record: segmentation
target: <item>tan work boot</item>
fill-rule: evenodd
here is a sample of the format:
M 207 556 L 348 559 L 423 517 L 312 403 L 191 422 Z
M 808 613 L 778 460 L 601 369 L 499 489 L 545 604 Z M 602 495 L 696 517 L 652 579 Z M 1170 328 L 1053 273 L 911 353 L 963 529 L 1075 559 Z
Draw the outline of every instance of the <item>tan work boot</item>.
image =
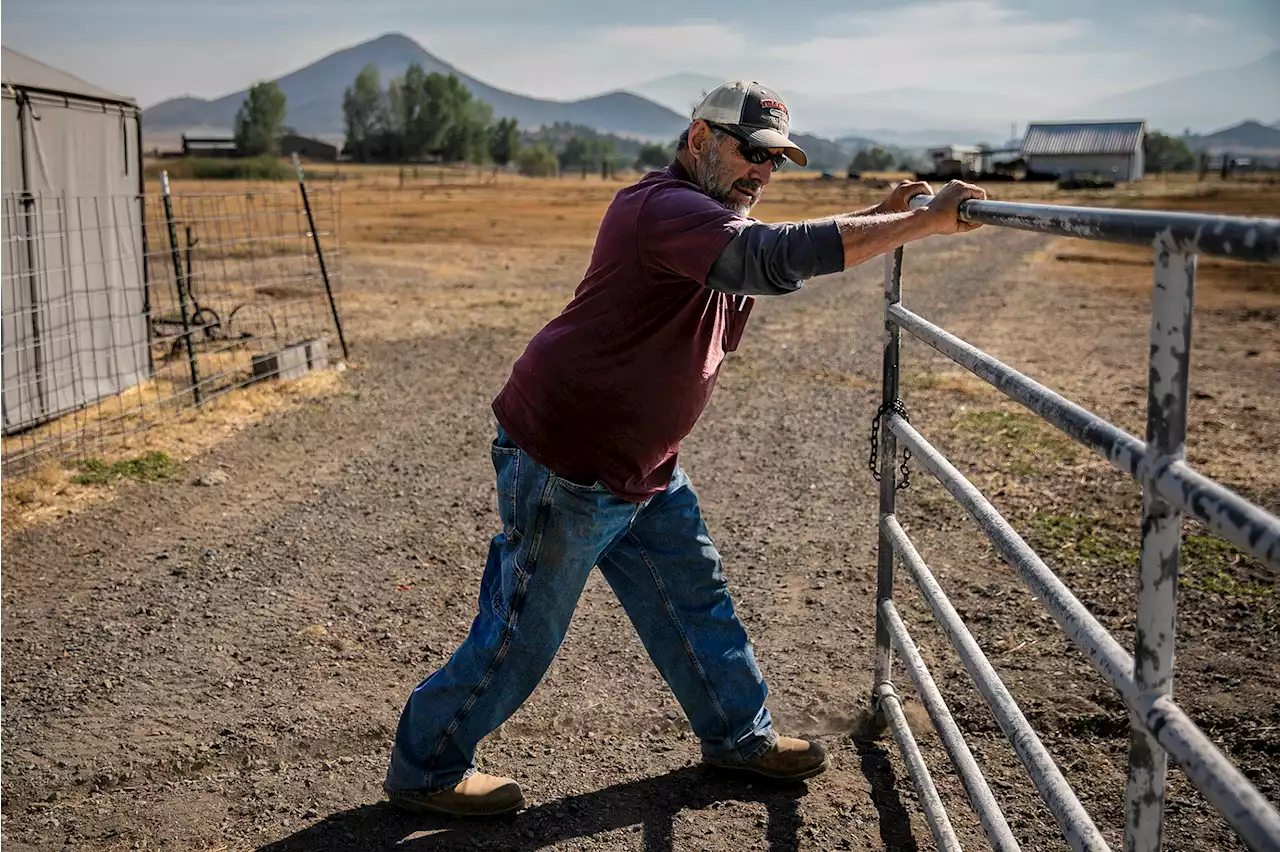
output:
M 704 756 L 704 762 L 717 768 L 748 771 L 774 780 L 785 781 L 795 781 L 805 779 L 819 774 L 828 768 L 829 762 L 824 748 L 818 743 L 795 738 L 780 736 L 774 746 L 752 760 L 743 762 L 727 762 Z
M 416 812 L 433 812 L 457 816 L 493 816 L 511 812 L 523 807 L 525 803 L 520 786 L 512 779 L 488 775 L 478 772 L 466 778 L 452 789 L 429 794 L 416 790 L 400 790 L 388 787 L 384 783 L 384 789 L 392 804 L 404 810 Z

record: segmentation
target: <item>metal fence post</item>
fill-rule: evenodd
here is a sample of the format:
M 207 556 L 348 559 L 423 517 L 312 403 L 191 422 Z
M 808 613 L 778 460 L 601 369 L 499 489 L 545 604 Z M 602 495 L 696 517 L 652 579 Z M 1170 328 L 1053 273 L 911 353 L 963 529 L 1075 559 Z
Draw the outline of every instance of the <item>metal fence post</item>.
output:
M 889 309 L 900 301 L 903 248 L 899 247 L 890 255 L 886 255 L 884 287 L 884 326 L 882 376 L 882 407 L 879 417 L 879 455 L 880 477 L 879 533 L 876 602 L 876 645 L 873 696 L 876 711 L 879 716 L 878 701 L 881 689 L 891 681 L 892 653 L 890 627 L 881 612 L 881 602 L 893 598 L 894 544 L 884 530 L 884 519 L 895 513 L 896 481 L 894 459 L 897 449 L 896 436 L 888 427 L 889 407 L 898 399 L 900 328 L 890 318 Z
M 1161 498 L 1154 489 L 1154 471 L 1185 457 L 1192 318 L 1197 255 L 1179 252 L 1169 233 L 1156 238 L 1152 306 L 1146 439 L 1149 460 L 1140 476 L 1143 486 L 1143 505 L 1141 553 L 1138 581 L 1138 610 L 1135 635 L 1135 680 L 1140 702 L 1172 694 L 1176 604 L 1181 533 L 1181 511 Z M 1125 849 L 1131 852 L 1157 852 L 1162 848 L 1167 755 L 1145 724 L 1131 714 L 1129 773 L 1127 787 Z
M 197 406 L 202 402 L 197 356 L 192 337 L 191 320 L 189 314 L 187 284 L 184 272 L 173 212 L 170 184 L 167 171 L 162 171 L 161 175 L 163 200 L 167 223 L 171 254 L 178 293 L 185 346 L 187 351 L 194 399 Z
M 22 271 L 22 277 L 26 279 L 28 297 L 30 301 L 29 319 L 32 343 L 30 350 L 33 358 L 37 406 L 42 413 L 49 407 L 44 364 L 44 349 L 47 344 L 43 343 L 41 321 L 47 310 L 41 295 L 36 257 L 36 247 L 40 240 L 39 234 L 43 224 L 43 205 L 37 210 L 37 200 L 30 190 L 31 184 L 27 139 L 29 123 L 32 119 L 32 110 L 25 93 L 17 96 L 21 181 L 22 225 L 20 229 L 21 241 L 24 245 L 26 266 Z
M 349 360 L 349 353 L 342 327 L 339 313 L 337 308 L 325 262 L 318 231 L 316 226 L 305 183 L 299 157 L 296 152 L 292 156 L 293 163 L 297 178 L 322 277 L 344 358 Z

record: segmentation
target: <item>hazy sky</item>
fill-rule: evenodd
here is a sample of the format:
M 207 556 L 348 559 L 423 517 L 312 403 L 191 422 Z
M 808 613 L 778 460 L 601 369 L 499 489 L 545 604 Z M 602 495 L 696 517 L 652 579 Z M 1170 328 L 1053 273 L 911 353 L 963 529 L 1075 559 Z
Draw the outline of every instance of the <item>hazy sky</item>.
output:
M 220 96 L 292 71 L 330 52 L 390 32 L 403 32 L 445 61 L 490 84 L 539 97 L 576 98 L 681 71 L 760 79 L 779 89 L 828 95 L 906 86 L 984 92 L 1073 103 L 1198 71 L 1244 64 L 1280 47 L 1280 3 L 1275 0 L 1070 0 L 939 0 L 878 2 L 759 0 L 693 3 L 682 0 L 612 3 L 595 0 L 440 0 L 216 0 L 7 0 L 0 8 L 3 44 L 147 105 L 178 95 Z

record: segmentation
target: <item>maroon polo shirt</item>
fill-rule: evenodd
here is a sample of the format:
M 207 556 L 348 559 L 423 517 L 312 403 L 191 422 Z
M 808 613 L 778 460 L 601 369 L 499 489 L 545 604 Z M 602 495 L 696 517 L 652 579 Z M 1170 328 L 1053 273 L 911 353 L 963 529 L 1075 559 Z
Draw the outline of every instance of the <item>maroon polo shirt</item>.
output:
M 712 393 L 725 352 L 735 350 L 754 301 L 704 287 L 712 263 L 735 234 L 750 223 L 704 194 L 677 161 L 617 193 L 601 224 L 589 267 L 571 302 L 530 341 L 492 405 L 499 424 L 525 452 L 563 478 L 580 483 L 600 482 L 619 498 L 639 503 L 665 488 L 675 468 L 681 440 L 692 430 Z

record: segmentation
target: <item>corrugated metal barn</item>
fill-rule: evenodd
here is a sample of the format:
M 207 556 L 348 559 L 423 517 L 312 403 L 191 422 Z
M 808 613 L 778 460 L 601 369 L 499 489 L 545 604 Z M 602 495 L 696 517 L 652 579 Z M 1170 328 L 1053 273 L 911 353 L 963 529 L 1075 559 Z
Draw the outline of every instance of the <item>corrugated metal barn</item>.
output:
M 136 385 L 150 373 L 147 340 L 140 111 L 134 99 L 114 94 L 4 46 L 2 57 L 3 192 L 2 391 L 4 434 L 20 431 Z
M 1023 139 L 1021 151 L 1029 171 L 1062 176 L 1095 176 L 1112 179 L 1120 182 L 1141 180 L 1144 173 L 1145 121 L 1124 121 L 1041 123 L 1030 124 Z

